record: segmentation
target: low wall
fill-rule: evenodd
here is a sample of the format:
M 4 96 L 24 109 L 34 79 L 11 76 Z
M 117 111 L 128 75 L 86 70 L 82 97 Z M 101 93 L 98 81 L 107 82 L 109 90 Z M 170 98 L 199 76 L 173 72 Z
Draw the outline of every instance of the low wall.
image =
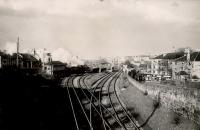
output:
M 143 92 L 146 93 L 153 98 L 158 98 L 159 96 L 162 105 L 164 105 L 168 108 L 171 109 L 177 113 L 192 120 L 198 124 L 200 124 L 200 90 L 198 89 L 186 88 L 169 86 L 165 85 L 157 84 L 142 84 L 136 81 L 130 77 L 128 77 L 129 82 Z

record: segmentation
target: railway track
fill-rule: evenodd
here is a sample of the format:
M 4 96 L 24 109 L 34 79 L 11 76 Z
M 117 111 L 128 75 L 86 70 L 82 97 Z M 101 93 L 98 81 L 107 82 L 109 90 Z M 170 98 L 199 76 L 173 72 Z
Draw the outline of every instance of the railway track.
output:
M 117 81 L 120 76 L 122 72 L 120 72 L 116 75 L 115 75 L 109 83 L 107 90 L 108 92 L 108 96 L 110 101 L 110 105 L 111 105 L 114 112 L 117 118 L 120 122 L 121 127 L 125 130 L 136 129 L 138 130 L 139 128 L 131 114 L 127 110 L 122 103 L 117 93 L 116 85 Z M 113 93 L 113 97 L 112 95 Z
M 137 124 L 136 124 L 134 119 L 124 106 L 119 97 L 117 93 L 116 83 L 122 72 L 117 72 L 113 73 L 106 73 L 102 75 L 90 86 L 86 83 L 86 79 L 92 74 L 88 74 L 81 76 L 77 77 L 78 78 L 77 82 L 78 86 L 78 93 L 74 85 L 74 80 L 76 77 L 70 77 L 65 79 L 65 84 L 64 84 L 67 89 L 71 107 L 74 118 L 75 124 L 77 130 L 84 129 L 89 130 L 87 129 L 94 130 L 108 130 L 106 129 L 115 130 L 137 130 L 139 129 Z M 82 100 L 81 100 L 83 97 L 87 100 L 84 104 Z M 80 120 L 79 115 L 80 113 L 82 118 Z M 71 89 L 74 91 L 69 91 L 69 89 Z
M 84 107 L 84 106 L 81 101 L 80 97 L 78 96 L 80 92 L 77 92 L 75 89 L 73 81 L 75 78 L 76 77 L 71 77 L 67 79 L 66 84 L 65 84 L 67 89 L 68 95 L 70 101 L 71 109 L 72 107 L 72 112 L 73 114 L 76 127 L 77 130 L 86 129 L 94 130 L 93 129 L 93 128 L 88 118 L 87 112 Z M 70 92 L 69 88 L 70 86 L 71 90 Z
M 92 94 L 91 92 L 93 98 L 98 102 L 99 106 L 99 108 L 101 115 L 105 115 L 104 114 L 102 109 L 112 117 L 112 121 L 116 122 L 116 123 L 120 124 L 120 122 L 115 116 L 112 112 L 112 110 L 108 110 L 110 109 L 106 107 L 107 105 L 106 106 L 103 102 L 102 104 L 102 100 L 101 96 L 103 92 L 103 88 L 108 81 L 112 79 L 112 76 L 114 76 L 113 74 L 106 76 L 105 77 L 101 82 L 100 82 L 96 85 L 97 86 L 93 88 L 93 92 Z M 105 125 L 104 125 L 105 119 L 103 119 L 103 121 L 104 129 L 106 129 Z M 94 94 L 97 89 L 98 93 L 97 91 L 98 94 L 94 96 Z M 113 123 L 109 123 L 109 124 L 109 128 L 111 128 L 111 125 L 110 124 L 114 124 Z M 113 127 L 112 127 L 113 130 L 115 128 Z
M 102 108 L 100 108 L 104 105 L 101 102 L 101 98 L 98 98 L 95 93 L 95 91 L 96 91 L 101 87 L 101 83 L 103 86 L 108 79 L 109 78 L 111 77 L 111 74 L 108 73 L 106 74 L 97 80 L 93 86 L 91 86 L 91 91 L 90 88 L 86 85 L 85 80 L 85 78 L 88 76 L 81 77 L 79 81 L 80 81 L 79 84 L 80 82 L 80 87 L 85 86 L 90 94 L 91 94 L 90 100 L 91 104 L 95 104 L 92 106 L 97 106 L 95 107 L 94 108 L 98 110 L 100 114 L 102 125 L 103 123 L 103 129 L 106 129 L 107 126 L 110 130 L 111 128 L 108 123 L 107 123 L 103 117 L 102 110 Z M 94 107 L 90 107 L 90 117 L 92 123 L 92 114 L 93 108 Z M 84 85 L 81 85 L 81 78 L 83 78 L 82 84 Z
M 125 127 L 121 124 L 124 124 L 121 122 L 120 124 L 119 120 L 120 121 L 119 117 L 117 121 L 115 117 L 115 121 L 116 121 L 125 129 L 129 128 L 128 129 L 134 128 L 139 129 L 135 122 L 136 122 L 133 117 L 132 117 L 130 112 L 127 111 L 125 107 L 124 107 L 117 94 L 116 87 L 116 82 L 120 75 L 119 73 L 118 76 L 117 76 L 115 81 L 114 82 L 114 90 L 113 90 L 118 102 L 119 102 L 119 104 L 121 108 L 122 109 L 124 114 L 125 114 L 127 119 L 130 120 L 130 123 L 128 123 L 133 125 L 129 126 L 131 125 Z M 109 83 L 108 88 L 110 88 L 112 80 L 111 82 L 110 80 L 110 85 Z M 103 87 L 101 87 L 101 89 L 100 93 L 104 93 L 102 92 L 103 88 Z M 110 94 L 111 93 L 113 92 L 107 92 L 109 93 L 109 97 L 111 97 Z M 113 109 L 116 109 L 114 107 L 113 105 Z M 115 77 L 111 78 L 114 79 L 114 78 Z M 112 102 L 112 101 L 113 100 L 109 101 Z M 116 112 L 115 114 L 117 115 Z M 99 99 L 101 99 L 100 97 Z
M 117 100 L 121 107 L 121 110 L 122 108 L 124 112 L 131 123 L 132 126 L 127 126 L 133 128 L 134 127 L 138 130 L 140 129 L 139 124 L 137 124 L 137 121 L 133 118 L 131 114 L 126 108 L 120 99 L 117 93 L 117 84 L 116 86 L 117 81 L 117 79 L 114 83 L 114 93 L 117 99 Z M 119 79 L 120 74 L 118 77 Z

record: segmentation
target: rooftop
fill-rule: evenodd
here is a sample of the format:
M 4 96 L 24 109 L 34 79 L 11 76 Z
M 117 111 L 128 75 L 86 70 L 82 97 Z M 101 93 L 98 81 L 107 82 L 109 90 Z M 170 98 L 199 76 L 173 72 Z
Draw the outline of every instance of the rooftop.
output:
M 19 53 L 18 55 L 20 59 L 23 59 L 23 61 L 38 61 L 33 55 L 26 53 Z M 17 58 L 17 53 L 13 53 L 12 55 L 8 54 L 5 53 L 0 51 L 0 56 L 1 56 L 6 59 L 7 58 Z
M 26 53 L 19 53 L 19 58 L 23 59 L 25 61 L 38 61 L 33 55 Z M 13 58 L 16 58 L 17 54 L 15 52 L 13 55 Z

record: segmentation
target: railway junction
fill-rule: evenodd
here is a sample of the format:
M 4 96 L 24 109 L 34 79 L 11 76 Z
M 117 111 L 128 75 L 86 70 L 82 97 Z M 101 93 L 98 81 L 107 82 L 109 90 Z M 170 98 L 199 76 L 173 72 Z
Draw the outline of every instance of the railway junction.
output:
M 122 71 L 116 72 L 106 72 L 80 75 L 76 75 L 64 78 L 62 82 L 62 86 L 67 92 L 68 105 L 71 116 L 73 121 L 72 129 L 81 130 L 147 130 L 162 129 L 167 130 L 168 128 L 173 129 L 195 129 L 199 128 L 195 124 L 188 120 L 179 116 L 176 116 L 176 114 L 170 110 L 168 110 L 157 101 L 151 99 L 147 96 L 139 91 L 137 88 L 130 84 L 127 78 L 127 74 Z M 180 122 L 176 123 L 176 119 L 179 119 Z

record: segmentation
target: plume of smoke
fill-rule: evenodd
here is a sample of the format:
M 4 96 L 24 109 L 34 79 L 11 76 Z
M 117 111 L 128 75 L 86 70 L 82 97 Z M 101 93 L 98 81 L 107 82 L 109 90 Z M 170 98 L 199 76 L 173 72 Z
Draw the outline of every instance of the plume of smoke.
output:
M 4 50 L 7 52 L 5 53 L 12 54 L 17 52 L 17 44 L 14 42 L 6 42 L 5 47 L 4 45 L 3 50 Z M 23 48 L 20 48 L 20 51 L 19 49 L 20 53 L 32 53 L 32 50 L 25 48 L 27 49 Z
M 74 65 L 83 65 L 83 61 L 82 60 L 77 57 L 79 56 L 74 56 L 71 52 L 63 48 L 58 48 L 54 50 L 53 50 L 51 54 L 52 54 L 52 59 L 55 61 L 60 61 L 66 63 L 68 63 Z M 16 43 L 12 42 L 6 42 L 5 46 L 4 46 L 3 50 L 6 50 L 6 53 L 11 54 L 16 53 Z M 44 58 L 48 58 L 47 57 L 43 56 L 49 52 L 49 51 L 45 49 L 37 49 L 36 51 L 38 59 L 42 59 L 40 60 L 45 61 L 47 60 Z M 21 49 L 20 53 L 28 53 L 33 54 L 33 48 L 32 50 L 30 49 Z
M 68 51 L 62 48 L 59 48 L 55 49 L 52 53 L 52 59 L 55 60 L 61 61 L 67 63 L 70 59 L 72 56 L 72 54 Z
M 71 52 L 63 48 L 59 48 L 55 49 L 52 53 L 52 58 L 53 60 L 57 60 L 62 62 L 71 64 L 72 65 L 76 65 L 74 66 L 79 65 L 83 65 L 83 61 L 82 60 L 77 57 L 79 56 L 74 56 Z
M 12 42 L 6 42 L 6 43 L 3 49 L 4 51 L 5 49 L 6 53 L 11 54 L 16 53 L 16 49 L 17 49 L 16 43 Z

